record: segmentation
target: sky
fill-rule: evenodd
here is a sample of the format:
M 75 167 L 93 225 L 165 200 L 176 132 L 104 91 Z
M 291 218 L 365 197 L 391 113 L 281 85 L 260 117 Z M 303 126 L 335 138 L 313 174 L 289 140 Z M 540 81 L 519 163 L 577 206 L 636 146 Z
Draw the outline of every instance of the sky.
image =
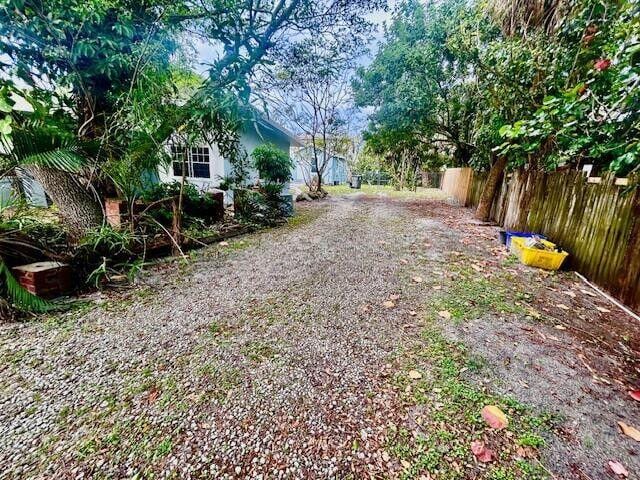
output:
M 393 9 L 399 0 L 388 0 L 387 4 L 389 7 L 387 11 L 381 11 L 368 15 L 367 18 L 377 26 L 377 30 L 373 36 L 369 45 L 371 52 L 368 56 L 361 60 L 363 67 L 370 63 L 377 50 L 377 44 L 383 37 L 383 29 L 382 27 L 385 22 L 390 20 Z M 207 64 L 211 64 L 221 52 L 221 51 L 210 45 L 203 43 L 196 44 L 198 69 L 200 73 L 205 73 L 207 69 Z

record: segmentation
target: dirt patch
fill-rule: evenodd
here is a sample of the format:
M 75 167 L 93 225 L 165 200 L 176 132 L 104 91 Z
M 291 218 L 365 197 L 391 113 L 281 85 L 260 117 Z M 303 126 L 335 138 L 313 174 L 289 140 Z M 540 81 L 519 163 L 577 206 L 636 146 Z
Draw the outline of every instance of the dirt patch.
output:
M 449 336 L 468 345 L 471 351 L 487 360 L 490 373 L 477 380 L 519 400 L 554 414 L 557 420 L 557 435 L 549 437 L 550 445 L 545 451 L 546 462 L 554 473 L 562 478 L 614 478 L 606 466 L 610 460 L 620 461 L 632 472 L 640 472 L 640 461 L 637 443 L 621 434 L 617 421 L 639 424 L 640 405 L 628 395 L 629 390 L 640 386 L 640 324 L 600 296 L 570 272 L 549 273 L 519 265 L 497 244 L 498 228 L 479 224 L 473 218 L 470 211 L 439 202 L 412 202 L 407 207 L 417 215 L 440 222 L 457 232 L 459 247 L 454 247 L 452 262 L 477 266 L 476 277 L 481 278 L 497 273 L 506 276 L 515 291 L 520 292 L 520 306 L 525 309 L 522 313 L 498 315 L 491 313 L 470 314 L 458 322 L 443 322 L 443 327 Z M 465 253 L 463 262 L 456 260 L 455 249 Z

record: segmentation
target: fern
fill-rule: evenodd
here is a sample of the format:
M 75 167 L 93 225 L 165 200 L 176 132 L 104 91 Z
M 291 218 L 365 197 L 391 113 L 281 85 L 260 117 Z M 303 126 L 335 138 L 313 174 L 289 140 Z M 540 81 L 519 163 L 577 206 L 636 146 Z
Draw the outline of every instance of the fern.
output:
M 0 278 L 4 278 L 4 292 L 7 296 L 8 300 L 16 306 L 20 310 L 33 313 L 44 313 L 52 310 L 56 306 L 51 303 L 32 294 L 22 287 L 13 276 L 10 270 L 3 261 L 0 261 Z

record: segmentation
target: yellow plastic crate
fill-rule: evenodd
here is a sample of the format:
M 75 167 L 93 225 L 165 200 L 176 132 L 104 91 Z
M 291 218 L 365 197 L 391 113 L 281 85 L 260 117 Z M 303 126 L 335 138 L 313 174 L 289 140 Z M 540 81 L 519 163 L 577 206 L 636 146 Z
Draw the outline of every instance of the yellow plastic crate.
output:
M 511 243 L 511 249 L 512 253 L 516 254 L 521 262 L 526 265 L 549 270 L 556 270 L 560 269 L 565 260 L 570 255 L 564 251 L 560 252 L 543 250 L 527 247 L 525 243 L 527 239 L 517 237 L 513 237 Z M 550 248 L 555 248 L 556 245 L 551 242 L 544 240 L 539 240 Z

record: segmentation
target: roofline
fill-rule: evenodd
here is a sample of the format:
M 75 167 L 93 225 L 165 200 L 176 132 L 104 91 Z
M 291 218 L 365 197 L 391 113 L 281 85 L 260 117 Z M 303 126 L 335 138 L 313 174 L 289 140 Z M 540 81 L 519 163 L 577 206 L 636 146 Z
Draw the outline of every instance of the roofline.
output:
M 275 129 L 279 131 L 289 138 L 292 146 L 302 146 L 302 145 L 293 133 L 281 125 L 262 114 L 259 114 L 259 118 L 258 121 L 262 121 L 270 126 Z

